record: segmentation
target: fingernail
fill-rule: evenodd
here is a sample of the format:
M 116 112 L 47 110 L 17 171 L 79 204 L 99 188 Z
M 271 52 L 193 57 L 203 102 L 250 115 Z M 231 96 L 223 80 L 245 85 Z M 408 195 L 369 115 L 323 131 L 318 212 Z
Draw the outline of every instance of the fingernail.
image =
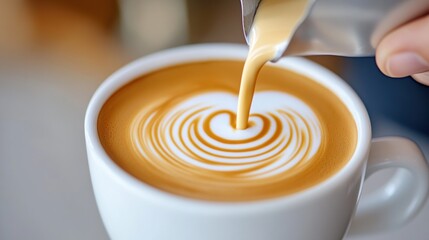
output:
M 389 75 L 393 77 L 403 77 L 418 73 L 429 71 L 429 63 L 422 57 L 415 53 L 411 52 L 406 52 L 404 53 L 400 53 L 396 54 L 389 58 L 386 69 L 387 69 Z

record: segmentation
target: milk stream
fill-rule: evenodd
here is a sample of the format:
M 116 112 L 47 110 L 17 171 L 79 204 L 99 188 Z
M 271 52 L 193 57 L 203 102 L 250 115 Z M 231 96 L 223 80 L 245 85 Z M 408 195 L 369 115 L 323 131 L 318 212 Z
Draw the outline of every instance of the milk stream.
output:
M 258 8 L 250 33 L 250 46 L 248 55 L 244 67 L 242 75 L 238 101 L 236 125 L 237 129 L 242 130 L 247 128 L 257 77 L 260 70 L 267 62 L 276 58 L 278 54 L 284 52 L 278 50 L 285 49 L 284 45 L 288 43 L 286 40 L 291 38 L 306 11 L 308 0 L 262 0 Z

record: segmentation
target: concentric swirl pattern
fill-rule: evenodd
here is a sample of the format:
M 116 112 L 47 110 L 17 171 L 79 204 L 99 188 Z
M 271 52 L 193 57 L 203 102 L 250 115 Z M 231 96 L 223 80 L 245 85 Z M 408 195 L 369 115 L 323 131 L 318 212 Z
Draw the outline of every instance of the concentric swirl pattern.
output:
M 282 92 L 272 91 L 257 92 L 254 97 L 249 123 L 249 128 L 245 130 L 235 130 L 235 124 L 237 99 L 236 95 L 225 91 L 200 93 L 195 95 L 176 97 L 150 110 L 144 109 L 134 118 L 130 130 L 132 143 L 143 161 L 159 171 L 171 175 L 179 175 L 191 177 L 196 181 L 212 181 L 217 184 L 222 180 L 241 182 L 252 180 L 270 179 L 275 176 L 289 171 L 293 168 L 303 166 L 315 155 L 321 145 L 322 129 L 319 121 L 315 113 L 304 102 L 293 96 Z

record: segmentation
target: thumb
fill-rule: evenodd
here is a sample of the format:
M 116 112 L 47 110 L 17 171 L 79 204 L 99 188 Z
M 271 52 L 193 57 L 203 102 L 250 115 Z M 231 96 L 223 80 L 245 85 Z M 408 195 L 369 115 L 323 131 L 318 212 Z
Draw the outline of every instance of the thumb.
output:
M 403 77 L 411 75 L 417 80 L 425 84 L 429 85 L 429 15 L 428 15 L 411 22 L 393 31 L 383 38 L 377 47 L 376 56 L 377 65 L 384 74 L 393 77 Z

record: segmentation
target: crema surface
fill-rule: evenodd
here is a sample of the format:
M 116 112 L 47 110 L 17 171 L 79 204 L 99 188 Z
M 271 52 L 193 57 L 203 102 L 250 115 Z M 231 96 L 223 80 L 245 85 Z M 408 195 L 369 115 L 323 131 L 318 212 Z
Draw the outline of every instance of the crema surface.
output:
M 246 130 L 239 130 L 235 127 L 240 78 L 244 62 L 234 61 L 210 61 L 179 65 L 159 70 L 140 77 L 120 89 L 104 104 L 98 119 L 98 131 L 101 142 L 108 155 L 123 169 L 138 179 L 161 190 L 186 197 L 216 201 L 248 201 L 276 197 L 294 193 L 318 184 L 334 174 L 347 163 L 354 151 L 357 139 L 357 131 L 353 118 L 346 108 L 336 96 L 324 87 L 298 74 L 272 66 L 264 66 L 259 75 L 248 124 Z

